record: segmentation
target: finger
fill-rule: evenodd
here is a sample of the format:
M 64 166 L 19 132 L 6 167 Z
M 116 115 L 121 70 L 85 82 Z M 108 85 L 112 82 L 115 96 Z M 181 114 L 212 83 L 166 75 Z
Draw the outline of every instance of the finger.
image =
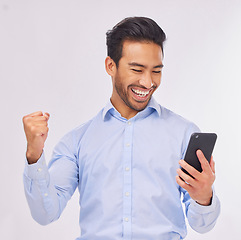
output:
M 34 122 L 41 121 L 45 121 L 46 122 L 48 120 L 46 116 L 42 115 L 44 116 L 37 116 L 29 118 L 27 118 L 31 120 L 31 123 L 33 121 Z
M 176 181 L 178 185 L 187 191 L 190 191 L 192 189 L 191 185 L 190 185 L 185 182 L 178 176 L 176 176 Z
M 36 112 L 35 112 L 27 115 L 22 118 L 23 123 L 29 120 L 30 119 L 43 116 L 43 113 L 40 111 Z
M 209 163 L 205 157 L 202 151 L 201 150 L 197 150 L 197 151 L 196 153 L 201 165 L 203 171 L 207 173 L 212 173 L 212 171 Z
M 42 111 L 39 111 L 26 115 L 26 117 L 30 117 L 39 116 L 43 116 L 43 112 Z
M 38 121 L 34 121 L 34 125 L 33 123 L 30 127 L 47 127 L 48 125 L 48 124 L 47 120 L 40 120 Z
M 200 176 L 200 172 L 190 165 L 185 161 L 184 160 L 180 160 L 179 163 L 182 168 L 183 168 L 191 175 L 196 179 L 197 178 Z
M 215 163 L 213 159 L 213 156 L 211 156 L 210 165 L 212 171 L 215 175 Z
M 185 180 L 183 181 L 192 186 L 196 186 L 195 185 L 196 180 L 194 178 L 182 171 L 183 170 L 179 168 L 178 170 L 177 168 L 177 173 L 181 179 Z
M 37 116 L 33 117 L 25 117 L 23 118 L 23 122 L 24 126 L 30 126 L 38 124 L 42 124 L 46 125 L 48 123 L 48 119 L 45 118 L 47 117 L 41 116 Z
M 48 122 L 49 118 L 49 115 L 45 115 L 41 116 L 37 116 L 33 118 L 30 119 L 34 121 L 35 122 L 39 122 L 37 121 L 42 122 Z

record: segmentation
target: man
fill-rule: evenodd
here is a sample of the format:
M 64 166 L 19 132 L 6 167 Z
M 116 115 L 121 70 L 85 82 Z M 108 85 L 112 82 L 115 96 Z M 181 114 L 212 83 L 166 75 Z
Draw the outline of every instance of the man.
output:
M 54 150 L 53 157 L 47 169 L 44 157 L 43 147 L 47 136 L 49 113 L 38 112 L 25 116 L 23 120 L 27 141 L 27 150 L 26 155 L 27 161 L 24 176 L 25 191 L 33 218 L 41 224 L 45 225 L 59 218 L 61 213 L 77 187 L 80 193 L 80 220 L 81 236 L 77 239 L 94 240 L 112 240 L 125 239 L 158 240 L 183 239 L 186 235 L 186 228 L 185 219 L 180 199 L 182 195 L 186 210 L 186 215 L 190 225 L 194 230 L 203 233 L 213 228 L 220 211 L 220 203 L 213 191 L 212 186 L 215 179 L 214 163 L 213 159 L 208 163 L 201 151 L 197 152 L 203 171 L 199 172 L 182 160 L 191 134 L 200 130 L 194 124 L 173 113 L 157 103 L 152 96 L 154 92 L 160 85 L 163 65 L 163 43 L 166 38 L 165 34 L 159 26 L 152 19 L 141 17 L 125 18 L 107 33 L 108 56 L 105 61 L 106 71 L 111 76 L 113 84 L 113 91 L 109 103 L 92 119 L 64 136 Z M 181 171 L 180 166 L 189 172 L 194 178 Z

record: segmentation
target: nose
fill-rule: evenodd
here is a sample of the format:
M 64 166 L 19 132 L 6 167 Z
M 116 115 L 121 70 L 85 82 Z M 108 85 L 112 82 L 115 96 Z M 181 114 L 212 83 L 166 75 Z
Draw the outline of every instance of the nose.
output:
M 140 84 L 141 85 L 146 88 L 148 89 L 152 87 L 154 85 L 153 83 L 151 74 L 147 73 L 144 75 L 143 75 L 139 82 Z

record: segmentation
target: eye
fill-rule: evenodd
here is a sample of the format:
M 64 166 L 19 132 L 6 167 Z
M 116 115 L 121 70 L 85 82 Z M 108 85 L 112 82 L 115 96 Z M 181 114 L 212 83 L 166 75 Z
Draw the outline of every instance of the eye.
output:
M 142 72 L 142 70 L 136 69 L 131 69 L 132 71 L 140 73 Z
M 160 71 L 153 71 L 153 73 L 157 73 L 157 74 L 162 72 Z

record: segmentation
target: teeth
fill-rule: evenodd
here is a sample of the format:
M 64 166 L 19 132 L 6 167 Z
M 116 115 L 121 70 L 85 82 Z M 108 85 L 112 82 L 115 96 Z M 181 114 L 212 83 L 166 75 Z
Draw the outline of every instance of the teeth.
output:
M 150 90 L 145 92 L 146 91 L 135 90 L 137 89 L 132 89 L 132 91 L 142 97 L 147 96 L 145 95 L 149 94 Z

